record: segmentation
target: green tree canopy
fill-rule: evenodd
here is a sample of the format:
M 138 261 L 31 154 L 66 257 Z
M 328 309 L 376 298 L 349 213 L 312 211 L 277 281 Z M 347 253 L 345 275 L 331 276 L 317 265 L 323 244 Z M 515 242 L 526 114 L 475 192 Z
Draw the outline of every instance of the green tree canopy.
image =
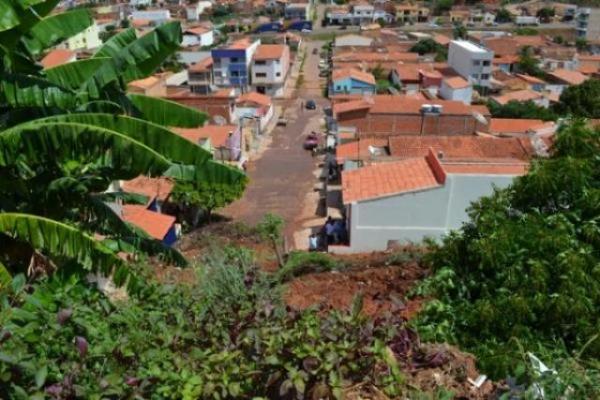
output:
M 488 101 L 488 107 L 491 113 L 494 118 L 506 118 L 529 119 L 540 119 L 547 121 L 556 120 L 558 117 L 552 110 L 538 105 L 531 101 L 522 102 L 513 100 L 504 105 L 500 105 L 493 101 Z
M 556 107 L 557 112 L 566 115 L 572 115 L 577 117 L 594 118 L 600 118 L 600 81 L 593 79 L 589 79 L 579 85 L 567 87 L 560 96 L 560 100 Z

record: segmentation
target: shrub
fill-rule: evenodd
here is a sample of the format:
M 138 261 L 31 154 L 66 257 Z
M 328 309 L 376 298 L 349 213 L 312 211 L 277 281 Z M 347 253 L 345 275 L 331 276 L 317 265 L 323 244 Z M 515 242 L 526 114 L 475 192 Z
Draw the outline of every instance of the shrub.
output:
M 329 271 L 336 269 L 342 266 L 342 264 L 334 259 L 326 253 L 294 251 L 289 254 L 289 255 L 284 267 L 278 271 L 277 276 L 279 281 L 286 281 L 292 278 L 309 273 Z

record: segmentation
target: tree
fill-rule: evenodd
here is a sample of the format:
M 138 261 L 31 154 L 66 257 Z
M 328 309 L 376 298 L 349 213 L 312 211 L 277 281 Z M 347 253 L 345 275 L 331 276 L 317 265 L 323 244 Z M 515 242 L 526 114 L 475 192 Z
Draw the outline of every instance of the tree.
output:
M 513 17 L 511 13 L 505 8 L 501 8 L 501 9 L 497 11 L 495 21 L 499 23 L 508 23 L 513 21 Z
M 440 15 L 444 12 L 448 11 L 452 8 L 453 4 L 453 0 L 438 0 L 436 3 L 434 10 L 434 15 Z
M 494 118 L 505 118 L 528 119 L 541 119 L 545 121 L 554 121 L 559 117 L 551 110 L 537 105 L 532 101 L 521 102 L 513 100 L 504 105 L 500 105 L 493 101 L 488 102 L 488 107 L 491 113 Z
M 208 222 L 210 222 L 214 210 L 221 208 L 240 198 L 243 194 L 245 181 L 236 185 L 212 183 L 204 183 L 199 185 L 183 182 L 177 183 L 172 194 L 173 199 L 178 203 L 190 208 L 203 210 L 206 215 Z M 192 226 L 197 226 L 197 217 L 192 222 Z
M 435 59 L 436 62 L 442 62 L 447 60 L 447 48 L 434 41 L 435 40 L 428 38 L 430 39 L 423 39 L 416 43 L 410 50 L 412 52 L 416 52 L 420 55 L 435 53 L 436 54 Z
M 543 23 L 549 23 L 555 15 L 555 8 L 545 7 L 538 10 L 538 11 L 536 15 L 540 20 Z
M 370 70 L 370 72 L 376 80 L 387 80 L 387 77 L 383 68 L 381 64 L 377 64 L 375 67 Z
M 526 46 L 521 49 L 517 66 L 519 72 L 533 76 L 539 77 L 543 78 L 545 74 L 539 66 L 539 60 L 532 55 L 532 49 L 530 46 Z
M 577 38 L 575 42 L 576 48 L 580 51 L 584 51 L 588 49 L 589 45 L 586 39 L 584 38 Z
M 283 234 L 284 220 L 279 216 L 268 212 L 257 226 L 258 231 L 263 240 L 269 240 L 272 244 L 278 260 L 279 267 L 283 269 L 284 263 L 283 255 L 280 247 L 281 247 L 283 239 Z
M 0 123 L 0 215 L 7 216 L 1 226 L 3 242 L 15 244 L 0 250 L 0 257 L 8 270 L 21 271 L 28 265 L 27 259 L 44 258 L 49 266 L 67 257 L 83 268 L 102 269 L 102 263 L 82 263 L 80 252 L 92 254 L 121 251 L 165 255 L 182 266 L 186 261 L 176 252 L 155 241 L 142 231 L 124 222 L 105 202 L 107 196 L 104 192 L 112 181 L 132 178 L 139 175 L 166 176 L 194 184 L 239 184 L 246 181 L 241 172 L 214 161 L 210 153 L 175 134 L 163 126 L 193 127 L 204 123 L 206 115 L 195 110 L 163 99 L 125 93 L 127 82 L 148 76 L 180 47 L 181 29 L 178 23 L 167 23 L 139 38 L 133 29 L 127 29 L 109 39 L 92 57 L 41 71 L 36 61 L 46 49 L 87 28 L 92 22 L 88 9 L 78 9 L 51 15 L 55 0 L 37 1 L 34 6 L 8 5 L 5 18 L 0 21 L 1 62 L 0 89 L 1 118 Z M 105 238 L 95 246 L 88 245 L 97 232 Z M 16 243 L 25 250 L 17 258 L 11 250 Z M 74 231 L 73 240 L 63 243 L 62 237 Z M 115 268 L 122 264 L 114 256 Z
M 559 102 L 556 106 L 556 111 L 563 115 L 570 115 L 578 117 L 593 118 L 600 118 L 600 81 L 593 79 L 589 79 L 579 85 L 567 87 L 561 94 Z
M 455 24 L 454 27 L 453 31 L 453 35 L 454 39 L 466 39 L 468 34 L 467 30 L 465 26 L 461 24 Z

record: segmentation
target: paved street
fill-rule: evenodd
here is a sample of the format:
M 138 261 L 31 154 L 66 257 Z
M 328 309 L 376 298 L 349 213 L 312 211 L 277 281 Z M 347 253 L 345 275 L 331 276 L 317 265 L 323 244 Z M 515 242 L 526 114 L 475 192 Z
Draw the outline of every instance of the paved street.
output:
M 311 130 L 322 131 L 321 125 L 323 116 L 322 107 L 329 103 L 323 98 L 319 83 L 318 72 L 319 51 L 324 42 L 306 42 L 306 60 L 304 64 L 304 85 L 292 93 L 292 98 L 276 101 L 284 110 L 284 115 L 289 121 L 287 127 L 276 127 L 271 134 L 273 138 L 271 143 L 258 160 L 250 162 L 248 167 L 249 185 L 242 199 L 232 204 L 221 212 L 225 216 L 254 225 L 268 212 L 282 216 L 286 222 L 286 235 L 288 239 L 296 228 L 295 223 L 301 212 L 306 194 L 311 191 L 315 181 L 313 172 L 316 161 L 302 146 L 304 138 Z M 301 110 L 300 104 L 305 102 L 309 99 L 314 99 L 319 105 L 316 111 Z M 313 54 L 313 48 L 318 48 L 317 54 Z

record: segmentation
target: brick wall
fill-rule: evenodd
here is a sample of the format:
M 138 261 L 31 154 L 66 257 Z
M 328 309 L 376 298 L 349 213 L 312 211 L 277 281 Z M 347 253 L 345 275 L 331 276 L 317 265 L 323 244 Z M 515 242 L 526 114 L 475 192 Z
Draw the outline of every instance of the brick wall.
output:
M 212 118 L 217 115 L 223 117 L 230 123 L 232 115 L 233 100 L 226 97 L 205 96 L 201 96 L 168 96 L 167 99 L 205 112 Z

